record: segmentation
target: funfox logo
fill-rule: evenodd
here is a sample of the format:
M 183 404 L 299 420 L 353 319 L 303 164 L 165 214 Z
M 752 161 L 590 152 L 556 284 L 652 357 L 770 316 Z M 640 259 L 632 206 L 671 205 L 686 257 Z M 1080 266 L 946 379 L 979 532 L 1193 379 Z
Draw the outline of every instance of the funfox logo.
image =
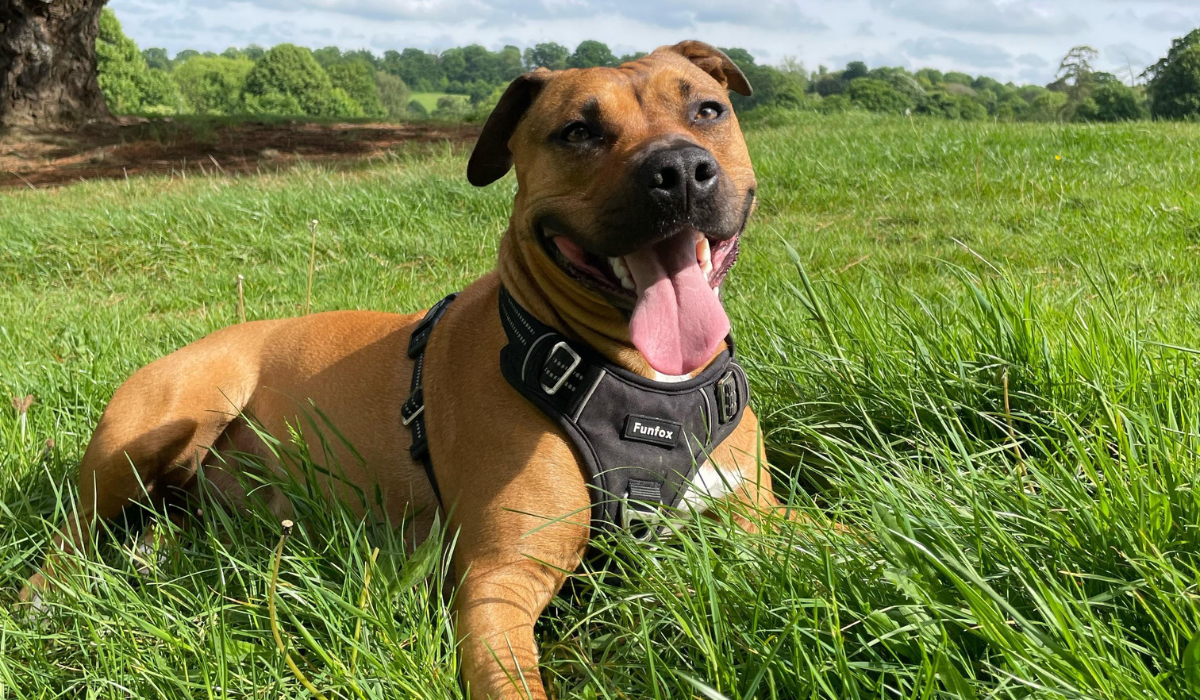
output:
M 674 431 L 669 430 L 665 430 L 661 427 L 656 425 L 654 426 L 643 425 L 640 421 L 635 421 L 633 429 L 635 433 L 645 436 L 657 437 L 662 439 L 669 440 L 673 440 Z
M 624 435 L 626 439 L 634 440 L 667 447 L 675 447 L 677 440 L 677 435 L 681 427 L 678 423 L 637 415 L 628 415 L 626 421 Z

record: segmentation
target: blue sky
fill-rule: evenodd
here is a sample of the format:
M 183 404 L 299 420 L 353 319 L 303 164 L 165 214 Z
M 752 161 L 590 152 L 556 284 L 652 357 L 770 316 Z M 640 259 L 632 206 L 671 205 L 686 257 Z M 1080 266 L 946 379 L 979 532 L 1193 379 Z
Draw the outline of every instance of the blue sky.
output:
M 111 0 L 110 5 L 140 47 L 163 46 L 173 53 L 185 48 L 220 51 L 231 45 L 295 43 L 317 48 L 328 45 L 381 51 L 414 46 L 434 51 L 475 42 L 494 48 L 553 40 L 571 47 L 589 37 L 607 42 L 619 54 L 691 38 L 748 49 L 762 62 L 775 63 L 791 55 L 811 69 L 823 64 L 836 69 L 855 59 L 874 65 L 929 66 L 991 75 L 1010 81 L 1044 83 L 1052 79 L 1059 58 L 1073 45 L 1090 44 L 1101 51 L 1100 66 L 1126 76 L 1163 56 L 1172 39 L 1200 26 L 1200 0 L 766 0 L 486 0 Z

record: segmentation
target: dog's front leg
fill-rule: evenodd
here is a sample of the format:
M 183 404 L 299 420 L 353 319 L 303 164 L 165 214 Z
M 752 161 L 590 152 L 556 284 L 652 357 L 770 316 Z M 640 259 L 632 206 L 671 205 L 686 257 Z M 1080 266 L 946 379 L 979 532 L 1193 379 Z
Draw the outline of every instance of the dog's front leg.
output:
M 534 636 L 534 626 L 540 614 L 562 585 L 565 575 L 562 571 L 535 561 L 521 560 L 504 562 L 474 562 L 458 590 L 455 605 L 464 683 L 472 700 L 518 698 L 539 700 L 547 697 L 538 671 L 538 652 Z M 561 561 L 565 565 L 574 568 L 568 561 Z
M 451 518 L 459 533 L 452 559 L 460 583 L 453 599 L 463 679 L 471 699 L 546 699 L 538 668 L 538 652 L 533 629 L 540 614 L 562 586 L 568 574 L 578 567 L 588 539 L 589 503 L 581 482 L 548 494 L 546 490 L 564 482 L 552 469 L 526 471 L 531 477 L 538 472 L 546 480 L 536 484 L 513 483 L 493 502 L 470 507 L 463 498 L 455 512 L 463 515 Z M 570 492 L 573 498 L 562 499 L 563 491 Z M 529 496 L 513 498 L 514 492 Z

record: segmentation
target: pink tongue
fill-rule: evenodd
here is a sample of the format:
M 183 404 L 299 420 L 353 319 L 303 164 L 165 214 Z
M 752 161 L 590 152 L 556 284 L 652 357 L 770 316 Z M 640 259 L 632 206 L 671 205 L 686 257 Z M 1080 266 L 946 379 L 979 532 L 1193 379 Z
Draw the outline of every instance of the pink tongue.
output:
M 638 298 L 630 323 L 632 341 L 654 369 L 664 374 L 677 375 L 687 374 L 702 366 L 712 357 L 720 343 L 729 334 L 730 322 L 721 304 L 696 260 L 695 232 L 686 231 L 663 242 L 623 257 L 636 284 Z

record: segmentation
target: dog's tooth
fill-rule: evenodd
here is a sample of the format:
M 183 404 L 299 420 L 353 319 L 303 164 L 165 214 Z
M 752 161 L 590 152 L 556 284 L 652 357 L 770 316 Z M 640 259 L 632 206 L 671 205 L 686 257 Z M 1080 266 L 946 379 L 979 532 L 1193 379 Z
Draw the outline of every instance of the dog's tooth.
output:
M 697 261 L 703 266 L 703 264 L 711 260 L 711 249 L 707 237 L 701 235 L 697 241 L 696 248 Z
M 712 276 L 713 271 L 713 266 L 710 259 L 705 259 L 700 266 L 703 273 L 706 277 Z
M 607 259 L 615 275 L 623 288 L 632 291 L 636 289 L 636 286 L 627 265 L 624 262 L 623 258 L 615 257 Z

